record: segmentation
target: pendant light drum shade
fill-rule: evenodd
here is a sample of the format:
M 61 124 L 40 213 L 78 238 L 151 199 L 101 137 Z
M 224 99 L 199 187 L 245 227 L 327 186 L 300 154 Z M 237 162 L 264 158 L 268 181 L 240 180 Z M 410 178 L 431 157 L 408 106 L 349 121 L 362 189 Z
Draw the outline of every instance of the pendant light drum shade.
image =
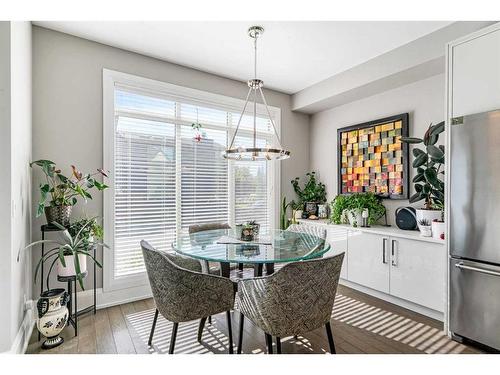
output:
M 290 152 L 282 147 L 279 135 L 276 130 L 275 124 L 270 113 L 262 88 L 264 84 L 262 80 L 257 79 L 257 39 L 265 30 L 260 26 L 251 26 L 248 31 L 248 35 L 254 39 L 254 78 L 248 81 L 249 90 L 234 134 L 233 135 L 229 148 L 223 152 L 223 157 L 230 160 L 253 161 L 259 161 L 282 160 L 290 157 Z M 264 104 L 271 123 L 277 140 L 277 146 L 257 147 L 257 132 L 256 128 L 257 120 L 257 97 L 260 96 Z M 239 130 L 241 122 L 253 93 L 253 145 L 250 147 L 239 145 L 235 145 L 235 140 Z

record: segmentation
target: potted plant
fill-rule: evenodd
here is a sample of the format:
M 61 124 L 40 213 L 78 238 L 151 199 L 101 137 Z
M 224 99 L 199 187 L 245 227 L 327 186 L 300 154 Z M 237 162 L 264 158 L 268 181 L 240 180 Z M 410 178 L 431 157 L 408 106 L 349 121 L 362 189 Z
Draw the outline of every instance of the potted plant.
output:
M 386 212 L 385 206 L 381 203 L 381 198 L 373 193 L 368 192 L 366 193 L 355 193 L 348 195 L 338 195 L 331 203 L 331 213 L 330 222 L 337 224 L 343 224 L 348 223 L 354 227 L 361 225 L 363 212 L 364 210 L 368 211 L 367 221 L 369 225 L 375 224 Z
M 422 219 L 418 221 L 418 223 L 420 228 L 421 234 L 424 237 L 431 237 L 432 235 L 431 223 L 429 220 L 425 219 Z
M 84 290 L 83 279 L 85 271 L 82 270 L 81 260 L 83 259 L 86 265 L 87 257 L 95 262 L 98 267 L 102 268 L 100 262 L 91 255 L 92 246 L 100 246 L 106 248 L 110 248 L 97 237 L 102 237 L 102 228 L 96 224 L 96 218 L 79 220 L 79 228 L 75 227 L 70 230 L 56 222 L 50 223 L 62 230 L 60 239 L 56 240 L 53 239 L 36 241 L 28 245 L 25 249 L 44 243 L 54 245 L 38 262 L 35 269 L 34 279 L 36 280 L 39 270 L 42 264 L 49 263 L 47 278 L 47 289 L 49 289 L 49 276 L 56 263 L 61 263 L 57 266 L 59 270 L 71 268 L 75 272 L 72 274 L 76 276 L 82 290 Z M 70 266 L 70 262 L 74 263 Z M 71 232 L 75 233 L 72 236 Z
M 87 252 L 91 252 L 96 240 L 103 240 L 103 229 L 101 225 L 99 225 L 96 217 L 93 218 L 83 218 L 72 223 L 70 225 L 67 230 L 72 237 L 79 235 L 81 239 L 81 243 L 80 247 Z M 63 265 L 61 261 L 57 262 L 57 272 L 59 276 L 72 276 L 76 275 L 74 254 L 64 254 L 65 265 Z M 87 256 L 83 253 L 79 253 L 80 272 L 83 274 L 87 271 Z
M 65 176 L 52 160 L 37 160 L 30 163 L 30 167 L 36 166 L 40 167 L 45 176 L 45 183 L 40 183 L 40 193 L 41 193 L 36 215 L 38 217 L 45 212 L 47 223 L 56 222 L 65 226 L 69 225 L 69 220 L 73 206 L 77 203 L 77 198 L 80 197 L 85 200 L 93 198 L 90 192 L 93 188 L 101 191 L 109 187 L 95 178 L 96 174 L 107 178 L 107 174 L 101 169 L 92 174 L 83 174 L 72 164 L 72 173 L 70 177 Z M 48 205 L 46 205 L 48 199 Z
M 308 180 L 302 189 L 299 184 L 300 179 L 301 178 L 297 177 L 291 181 L 294 190 L 298 197 L 298 201 L 301 206 L 306 208 L 307 216 L 312 215 L 317 215 L 317 205 L 321 204 L 326 202 L 326 188 L 324 184 L 316 180 L 315 171 L 307 173 Z
M 413 149 L 414 160 L 411 166 L 416 169 L 416 173 L 412 180 L 414 184 L 415 193 L 410 198 L 410 203 L 414 203 L 423 200 L 424 202 L 424 207 L 416 209 L 417 224 L 421 220 L 426 220 L 430 222 L 437 220 L 442 222 L 444 205 L 444 183 L 440 177 L 445 174 L 443 169 L 444 163 L 445 148 L 443 145 L 435 146 L 439 139 L 439 134 L 444 131 L 444 121 L 434 125 L 430 124 L 423 138 L 407 137 L 402 137 L 400 141 L 411 144 L 423 144 L 424 149 L 416 148 Z M 420 230 L 420 223 L 418 225 Z

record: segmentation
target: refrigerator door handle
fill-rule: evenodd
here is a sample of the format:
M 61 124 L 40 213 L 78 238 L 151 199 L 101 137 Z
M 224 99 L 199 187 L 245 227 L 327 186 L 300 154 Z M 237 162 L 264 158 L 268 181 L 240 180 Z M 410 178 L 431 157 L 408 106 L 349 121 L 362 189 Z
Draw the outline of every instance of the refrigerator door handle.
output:
M 500 272 L 497 272 L 490 270 L 482 268 L 469 266 L 466 265 L 462 262 L 460 262 L 455 264 L 455 267 L 464 270 L 469 270 L 471 271 L 483 273 L 489 275 L 500 277 Z

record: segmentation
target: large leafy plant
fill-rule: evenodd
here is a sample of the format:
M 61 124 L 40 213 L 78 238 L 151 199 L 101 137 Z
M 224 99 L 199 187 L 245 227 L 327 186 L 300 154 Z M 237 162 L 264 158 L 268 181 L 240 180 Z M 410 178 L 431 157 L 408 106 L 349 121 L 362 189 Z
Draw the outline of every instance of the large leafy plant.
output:
M 96 174 L 107 178 L 107 174 L 101 169 L 97 169 L 97 172 L 90 174 L 84 174 L 77 169 L 74 165 L 71 166 L 72 172 L 70 177 L 65 176 L 52 160 L 37 160 L 30 163 L 30 167 L 37 166 L 41 168 L 45 176 L 46 182 L 40 184 L 40 191 L 41 193 L 36 216 L 40 216 L 44 211 L 44 208 L 50 196 L 50 206 L 71 206 L 77 204 L 77 198 L 80 197 L 86 200 L 92 198 L 90 191 L 94 188 L 101 191 L 109 187 L 95 178 Z
M 338 195 L 331 203 L 331 214 L 330 221 L 336 224 L 340 224 L 344 223 L 344 213 L 347 211 L 353 212 L 368 209 L 368 223 L 371 225 L 375 224 L 385 213 L 386 209 L 382 202 L 381 198 L 373 193 L 369 192 L 365 193 L 355 193 L 347 195 Z
M 110 248 L 98 238 L 101 234 L 100 229 L 96 229 L 96 218 L 91 219 L 85 219 L 79 222 L 78 227 L 76 226 L 69 230 L 63 226 L 56 222 L 50 223 L 62 230 L 62 239 L 58 240 L 42 240 L 36 241 L 28 245 L 25 249 L 44 243 L 50 245 L 54 245 L 38 262 L 36 266 L 34 278 L 36 280 L 41 265 L 46 262 L 50 263 L 49 270 L 47 276 L 47 289 L 49 289 L 49 276 L 58 259 L 65 268 L 66 266 L 65 256 L 73 255 L 74 267 L 76 272 L 76 276 L 80 286 L 84 291 L 83 278 L 83 274 L 80 266 L 79 255 L 84 255 L 89 257 L 95 262 L 98 267 L 102 268 L 101 263 L 92 256 L 90 244 L 106 248 Z
M 307 202 L 311 202 L 322 203 L 326 202 L 326 188 L 324 184 L 316 180 L 315 172 L 311 172 L 306 174 L 308 180 L 305 184 L 303 188 L 300 187 L 299 182 L 300 178 L 297 177 L 291 181 L 294 190 L 298 197 L 301 204 Z
M 402 137 L 400 141 L 411 144 L 423 144 L 423 149 L 415 147 L 413 150 L 414 160 L 411 166 L 416 169 L 416 173 L 412 181 L 414 183 L 415 193 L 410 198 L 410 203 L 417 202 L 423 200 L 425 209 L 443 209 L 444 203 L 444 183 L 440 177 L 444 174 L 443 168 L 445 161 L 445 148 L 443 145 L 435 146 L 439 139 L 439 134 L 444 131 L 444 121 L 434 125 L 430 124 L 423 138 L 407 137 Z

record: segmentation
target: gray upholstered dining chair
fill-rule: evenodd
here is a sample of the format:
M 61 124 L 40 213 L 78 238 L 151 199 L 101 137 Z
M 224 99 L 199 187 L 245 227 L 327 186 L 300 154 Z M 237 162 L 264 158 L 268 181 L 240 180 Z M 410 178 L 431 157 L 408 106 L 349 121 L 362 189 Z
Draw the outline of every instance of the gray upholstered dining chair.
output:
M 317 241 L 316 238 L 306 239 L 306 240 L 314 241 L 308 246 L 312 249 L 320 247 L 323 247 L 327 236 L 327 232 L 325 228 L 322 228 L 316 225 L 312 225 L 290 224 L 286 230 L 287 231 L 298 233 L 302 233 L 309 234 L 316 237 L 321 239 L 323 241 Z M 286 263 L 279 263 L 274 265 L 274 270 L 276 271 L 282 268 Z
M 229 353 L 233 353 L 232 331 L 230 310 L 233 309 L 235 290 L 233 282 L 228 279 L 219 276 L 201 273 L 201 266 L 199 262 L 193 259 L 181 257 L 154 249 L 147 241 L 141 241 L 141 246 L 148 276 L 151 287 L 156 309 L 148 344 L 151 345 L 157 320 L 159 313 L 173 324 L 169 349 L 171 355 L 174 351 L 176 338 L 179 323 L 194 320 L 201 319 L 198 334 L 198 341 L 201 341 L 202 331 L 206 317 L 226 311 L 229 341 Z
M 322 228 L 316 225 L 292 224 L 285 230 L 293 232 L 310 234 L 320 238 L 324 240 L 326 240 L 327 232 L 325 228 Z
M 269 276 L 248 279 L 238 280 L 237 304 L 240 314 L 238 345 L 238 353 L 241 353 L 242 345 L 244 318 L 248 318 L 265 333 L 268 353 L 272 354 L 272 336 L 276 337 L 277 352 L 281 354 L 281 338 L 288 336 L 295 336 L 311 331 L 325 325 L 331 354 L 336 353 L 330 322 L 331 315 L 335 299 L 344 253 L 332 257 L 296 262 L 287 264 L 278 271 Z
M 227 223 L 206 223 L 204 224 L 197 224 L 189 226 L 188 230 L 189 234 L 192 234 L 204 231 L 222 229 L 232 229 Z M 220 274 L 220 269 L 217 265 L 211 266 L 209 262 L 205 260 L 206 261 L 202 261 L 203 268 L 203 272 L 207 273 L 216 274 Z

